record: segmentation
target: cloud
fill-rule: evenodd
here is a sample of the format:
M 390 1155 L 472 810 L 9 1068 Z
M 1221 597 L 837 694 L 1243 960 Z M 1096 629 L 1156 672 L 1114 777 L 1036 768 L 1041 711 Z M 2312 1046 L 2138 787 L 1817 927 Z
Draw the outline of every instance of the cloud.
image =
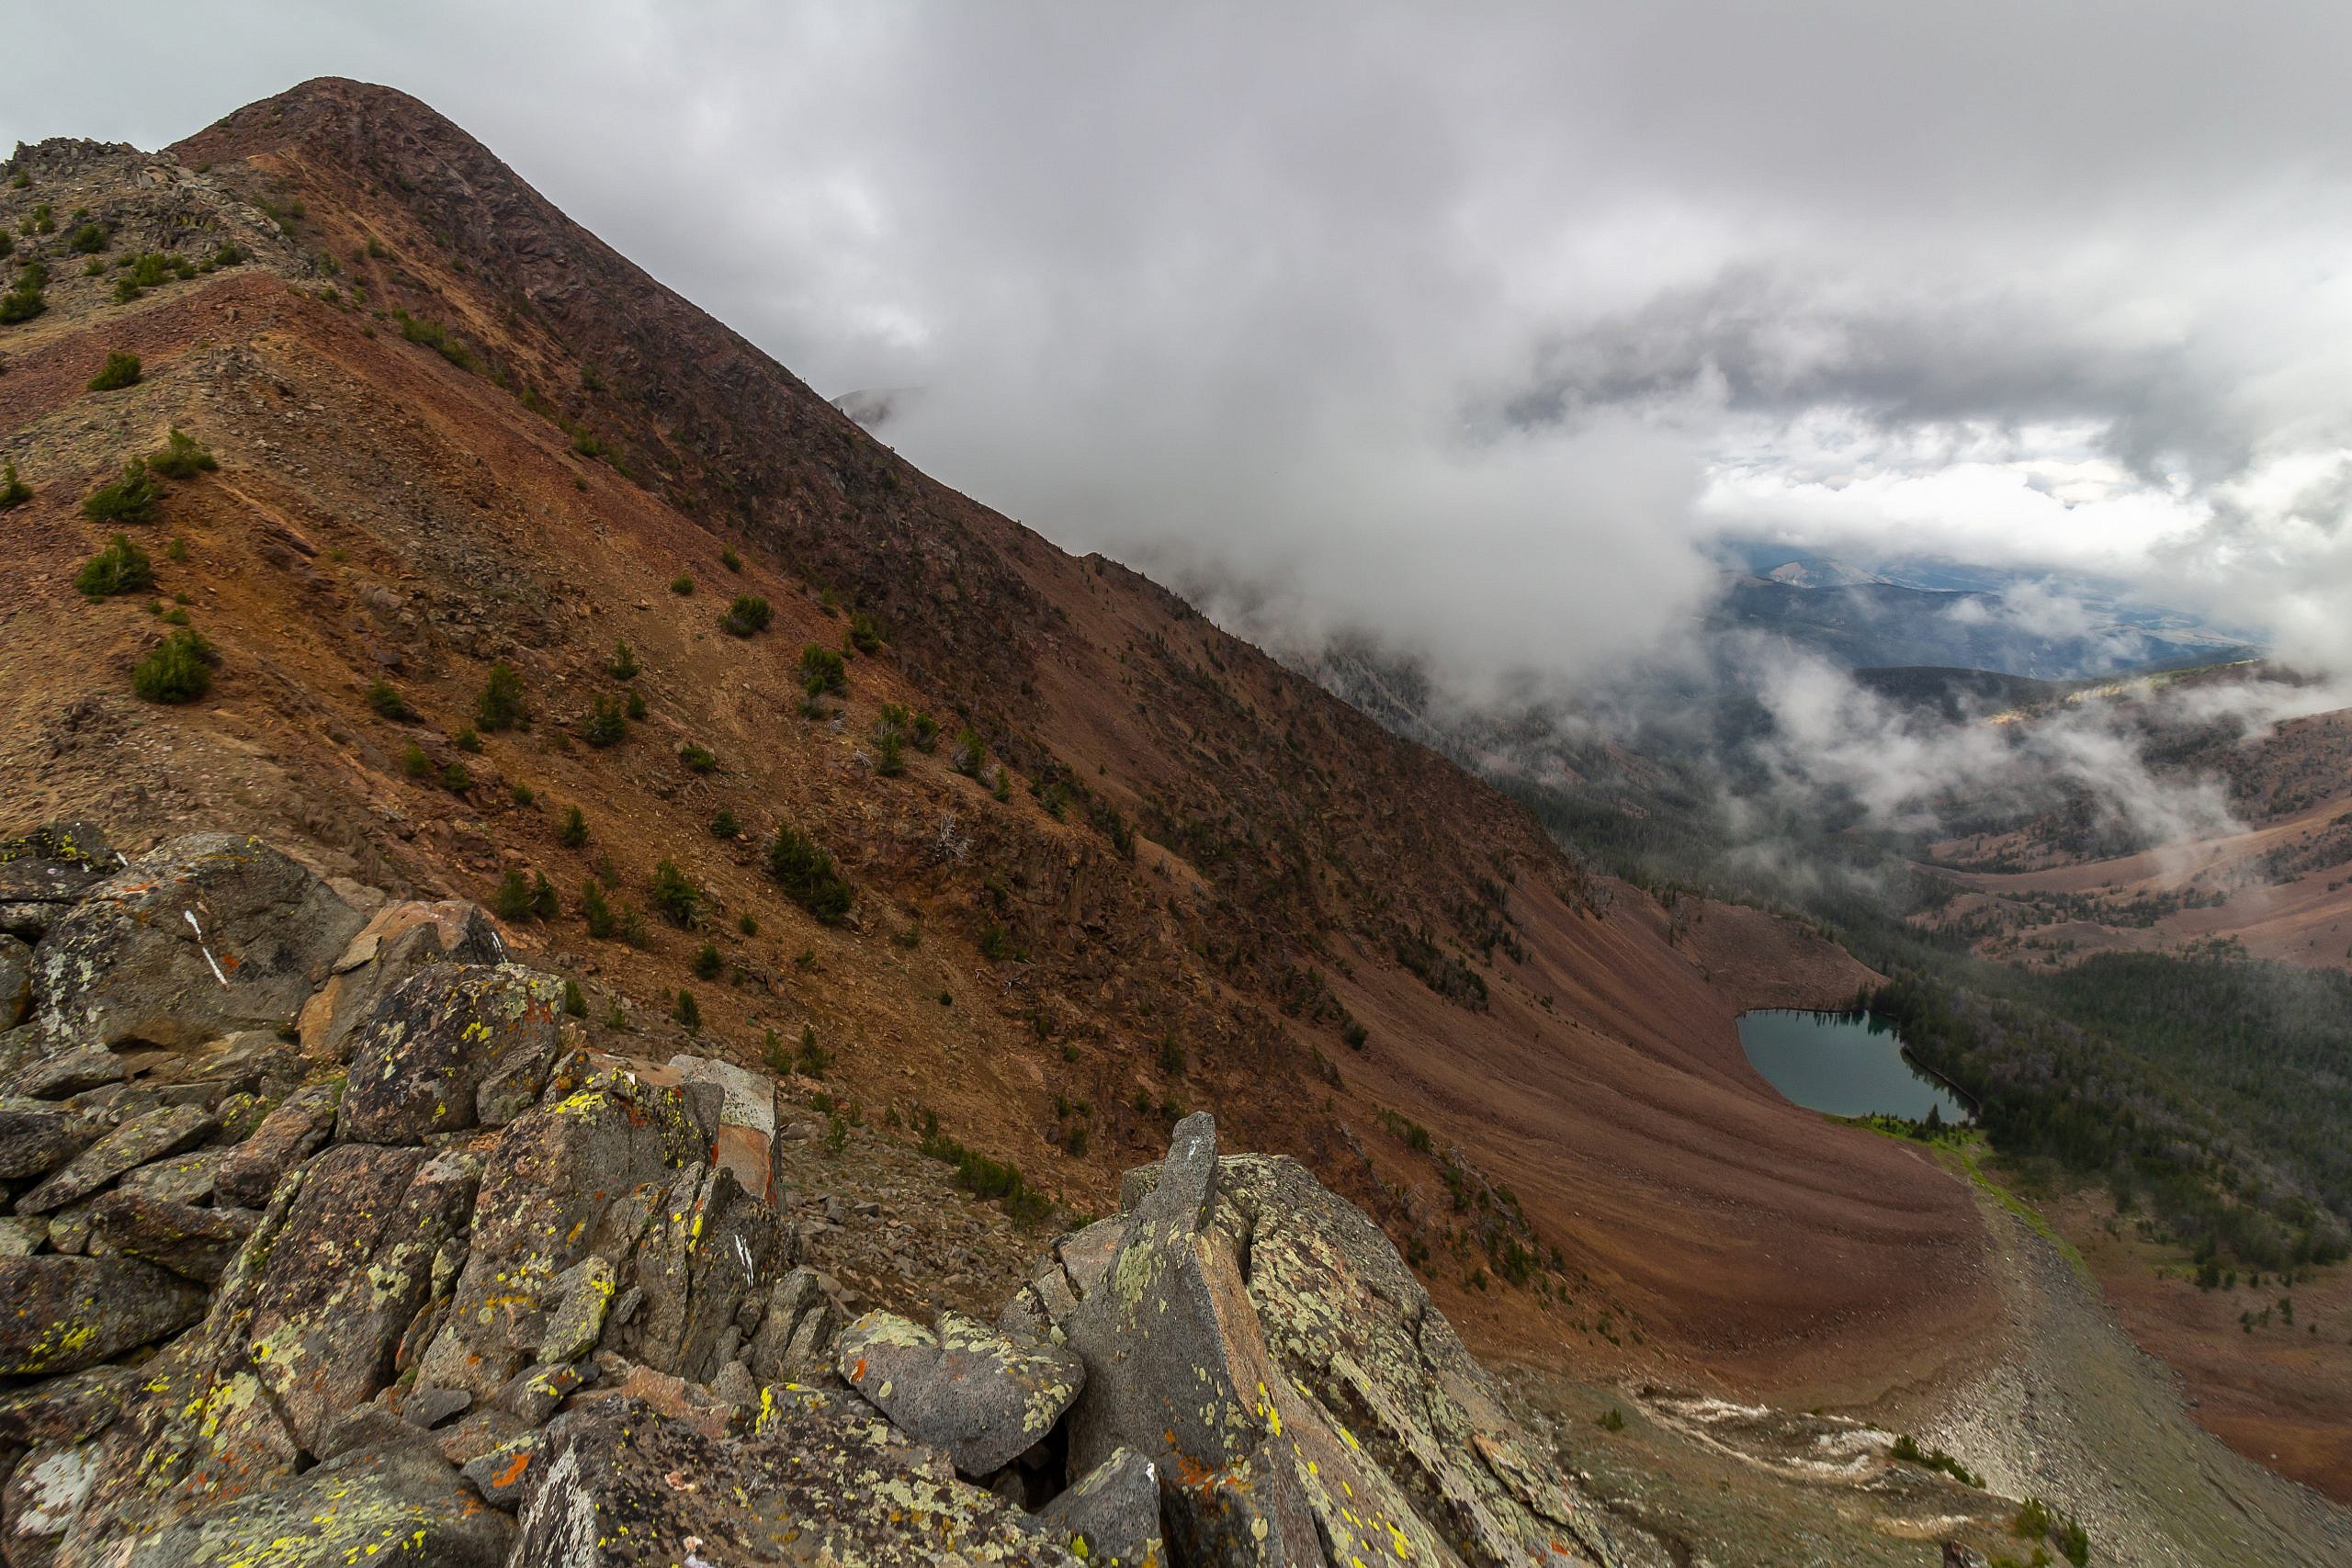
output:
M 131 1 L 28 12 L 11 41 L 43 62 L 0 101 L 0 138 L 66 133 L 160 142 L 311 73 L 390 81 L 449 112 L 574 215 L 827 391 L 922 388 L 884 434 L 914 460 L 1078 549 L 1098 548 L 1200 586 L 1254 636 L 1297 640 L 1355 626 L 1491 686 L 1520 667 L 1580 678 L 1673 641 L 1709 587 L 1704 542 L 1724 529 L 2121 572 L 2267 627 L 2312 658 L 2352 663 L 2352 637 L 2326 609 L 2352 587 L 2341 527 L 2352 441 L 2352 104 L 2335 79 L 2352 33 L 2343 7 L 1996 1 L 1968 7 L 1500 5 L 1461 14 L 1397 3 L 1125 7 L 587 3 L 384 8 Z

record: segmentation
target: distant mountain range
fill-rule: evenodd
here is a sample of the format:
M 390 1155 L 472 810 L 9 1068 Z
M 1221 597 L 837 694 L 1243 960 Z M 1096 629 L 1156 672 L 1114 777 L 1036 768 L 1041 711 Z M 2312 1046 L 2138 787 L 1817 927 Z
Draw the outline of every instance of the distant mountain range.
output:
M 1712 632 L 1758 634 L 1812 651 L 1847 669 L 1918 666 L 1962 668 L 2043 680 L 2069 680 L 2246 657 L 2260 650 L 2243 629 L 2213 625 L 2187 611 L 2147 602 L 2114 580 L 2062 573 L 2032 573 L 1934 559 L 1894 559 L 1871 563 L 1792 553 L 1785 545 L 1727 540 L 1718 554 L 1726 573 L 1725 592 L 1707 619 Z

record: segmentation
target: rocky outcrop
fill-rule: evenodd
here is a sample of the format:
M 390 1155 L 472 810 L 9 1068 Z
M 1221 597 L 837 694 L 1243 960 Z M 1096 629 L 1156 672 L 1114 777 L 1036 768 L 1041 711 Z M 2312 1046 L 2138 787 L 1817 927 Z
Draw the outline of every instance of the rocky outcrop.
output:
M 36 942 L 75 903 L 123 867 L 124 861 L 95 826 L 82 822 L 51 822 L 0 840 L 0 931 L 28 942 Z
M 167 842 L 89 890 L 51 927 L 36 951 L 37 1020 L 47 1036 L 63 1043 L 112 1044 L 134 1039 L 163 1046 L 190 1046 L 243 1029 L 277 1029 L 288 1025 L 361 925 L 360 917 L 312 874 L 279 852 L 251 838 L 208 832 Z
M 984 1478 L 1046 1438 L 1084 1384 L 1086 1367 L 1074 1353 L 1046 1343 L 1022 1344 L 967 1317 L 949 1311 L 930 1330 L 888 1312 L 861 1316 L 842 1337 L 838 1356 L 842 1377 L 912 1436 L 945 1450 L 959 1472 Z
M 206 1297 L 202 1288 L 164 1269 L 133 1259 L 102 1259 L 49 1254 L 0 1258 L 0 1376 L 49 1376 L 91 1366 L 172 1334 L 204 1315 Z
M 337 1135 L 345 1140 L 393 1144 L 419 1142 L 428 1135 L 507 1123 L 537 1102 L 561 1046 L 563 984 L 555 977 L 510 964 L 486 966 L 440 964 L 429 966 L 401 983 L 386 997 L 354 1040 L 350 1078 L 338 1112 Z
M 494 966 L 508 957 L 493 922 L 480 907 L 466 901 L 409 902 L 390 903 L 376 912 L 335 961 L 330 976 L 302 1007 L 297 1025 L 304 1052 L 321 1059 L 347 1060 L 353 1034 L 370 1018 L 386 997 L 413 975 L 436 963 Z
M 1078 1561 L 1013 1507 L 958 1478 L 944 1459 L 910 1441 L 861 1402 L 838 1400 L 814 1390 L 772 1389 L 752 1432 L 739 1438 L 716 1437 L 634 1399 L 614 1399 L 560 1417 L 549 1428 L 512 1562 L 515 1568 L 607 1568 L 705 1561 L 737 1565 L 831 1563 L 842 1568 L 916 1568 L 953 1562 L 1074 1568 Z
M 1338 1563 L 1400 1556 L 1436 1564 L 1605 1563 L 1614 1560 L 1602 1528 L 1517 1430 L 1496 1391 L 1378 1228 L 1287 1158 L 1216 1157 L 1214 1123 L 1199 1113 L 1178 1124 L 1168 1160 L 1135 1189 L 1124 1240 L 1105 1279 L 1068 1314 L 1067 1335 L 1088 1366 L 1088 1383 L 1069 1418 L 1071 1463 L 1089 1469 L 1129 1447 L 1158 1463 L 1171 1547 L 1183 1562 Z

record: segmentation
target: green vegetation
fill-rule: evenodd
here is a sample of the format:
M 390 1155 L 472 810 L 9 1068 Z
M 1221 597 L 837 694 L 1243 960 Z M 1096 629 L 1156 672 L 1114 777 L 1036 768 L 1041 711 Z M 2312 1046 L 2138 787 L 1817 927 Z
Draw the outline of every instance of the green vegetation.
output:
M 698 1030 L 703 1022 L 701 1010 L 692 992 L 681 987 L 676 994 L 673 1015 L 675 1021 L 690 1031 Z
M 212 667 L 219 660 L 214 649 L 201 635 L 189 629 L 172 632 L 133 669 L 133 688 L 137 694 L 146 700 L 165 704 L 183 704 L 202 697 L 210 690 Z
M 741 830 L 740 823 L 730 809 L 722 807 L 710 822 L 709 830 L 713 837 L 724 840 L 730 840 L 739 837 Z
M 853 614 L 844 631 L 844 646 L 861 654 L 871 655 L 879 651 L 884 643 L 878 621 L 869 613 L 860 611 Z
M 12 510 L 30 501 L 33 492 L 20 479 L 16 464 L 12 461 L 0 462 L 0 512 Z
M 558 835 L 560 843 L 568 848 L 578 849 L 585 846 L 589 840 L 589 832 L 582 808 L 575 805 L 568 807 Z
M 529 919 L 533 912 L 531 887 L 520 869 L 509 869 L 503 873 L 492 898 L 492 911 L 502 919 L 514 922 Z
M 458 749 L 470 754 L 480 754 L 483 750 L 483 744 L 478 733 L 472 728 L 469 727 L 460 729 L 452 739 L 452 743 Z
M 401 765 L 404 775 L 412 779 L 423 779 L 432 772 L 430 760 L 418 743 L 411 742 L 402 750 Z
M 642 721 L 647 716 L 647 705 L 641 692 L 631 688 L 627 692 L 623 700 L 623 705 L 626 716 L 630 721 Z
M 1612 1406 L 1596 1418 L 1596 1424 L 1600 1429 L 1613 1433 L 1623 1431 L 1626 1424 L 1621 1408 Z
M 706 942 L 698 948 L 691 964 L 692 972 L 699 978 L 706 980 L 716 980 L 722 972 L 723 961 L 718 947 L 713 943 Z
M 169 430 L 165 449 L 148 457 L 147 462 L 152 471 L 177 480 L 192 479 L 199 473 L 218 470 L 219 464 L 211 451 L 175 425 Z
M 956 1166 L 955 1183 L 980 1198 L 999 1201 L 1019 1224 L 1026 1226 L 1040 1223 L 1052 1210 L 1051 1201 L 1027 1185 L 1017 1166 L 988 1158 L 942 1133 L 936 1113 L 927 1110 L 922 1112 L 920 1150 L 927 1156 Z
M 715 755 L 697 742 L 685 742 L 679 747 L 678 755 L 681 761 L 688 770 L 698 774 L 707 774 L 717 770 L 718 764 Z
M 138 383 L 141 378 L 141 362 L 137 355 L 120 351 L 109 352 L 101 370 L 87 382 L 87 389 L 95 392 L 125 389 Z
M 838 924 L 848 913 L 855 895 L 847 882 L 839 875 L 831 856 L 817 841 L 788 824 L 780 824 L 768 850 L 768 870 L 788 897 L 822 923 Z
M 564 981 L 562 1010 L 565 1015 L 575 1018 L 585 1018 L 588 1010 L 584 998 L 576 981 L 568 977 Z
M 111 242 L 111 231 L 107 225 L 95 220 L 79 224 L 67 237 L 67 249 L 74 254 L 96 255 L 107 249 Z
M 0 324 L 16 324 L 34 319 L 46 310 L 44 290 L 48 276 L 46 268 L 36 260 L 24 265 L 13 286 L 4 294 L 0 294 Z
M 672 581 L 669 586 L 672 592 L 681 596 L 689 596 L 695 592 L 695 580 L 689 575 L 682 573 Z
M 681 927 L 692 927 L 696 921 L 704 895 L 700 887 L 684 874 L 674 862 L 665 858 L 657 863 L 651 884 L 653 904 L 657 911 L 672 923 Z
M 640 666 L 626 640 L 616 640 L 613 656 L 605 666 L 607 673 L 615 680 L 625 682 L 632 680 L 640 672 Z
M 143 458 L 132 458 L 126 462 L 119 479 L 114 483 L 98 488 L 84 499 L 81 508 L 85 519 L 99 525 L 145 524 L 153 521 L 163 489 L 153 478 Z
M 967 726 L 960 730 L 950 755 L 950 766 L 956 772 L 976 779 L 980 777 L 987 755 L 985 744 L 976 729 Z
M 119 594 L 141 591 L 153 586 L 152 562 L 148 553 L 119 533 L 101 550 L 87 560 L 77 573 L 74 585 L 79 592 L 93 600 Z
M 453 760 L 441 770 L 439 781 L 443 787 L 453 794 L 462 794 L 473 787 L 473 780 L 469 772 L 463 763 Z
M 809 643 L 804 647 L 799 664 L 806 692 L 811 699 L 829 694 L 838 695 L 846 694 L 846 663 L 840 652 Z
M 592 877 L 583 883 L 579 901 L 580 910 L 589 934 L 596 939 L 608 939 L 616 934 L 618 927 L 617 919 L 600 882 Z
M 511 665 L 503 660 L 493 663 L 477 704 L 476 723 L 481 730 L 492 732 L 510 730 L 523 727 L 527 721 L 521 678 Z
M 742 569 L 741 559 L 731 545 L 721 547 L 719 558 L 723 567 L 730 572 L 740 573 Z
M 581 725 L 581 739 L 593 747 L 602 749 L 616 744 L 627 736 L 628 720 L 620 705 L 608 695 L 597 693 L 592 699 L 590 711 Z
M 769 602 L 757 594 L 737 595 L 721 620 L 721 628 L 732 637 L 748 638 L 767 628 L 773 619 Z
M 443 324 L 412 316 L 404 310 L 395 308 L 393 315 L 400 324 L 402 339 L 431 348 L 452 365 L 470 372 L 480 368 L 474 355 Z
M 1894 1460 L 1947 1474 L 1964 1484 L 1981 1490 L 1984 1484 L 1982 1479 L 1967 1470 L 1960 1461 L 1940 1448 L 1923 1450 L 1909 1434 L 1900 1434 L 1894 1440 L 1890 1453 Z

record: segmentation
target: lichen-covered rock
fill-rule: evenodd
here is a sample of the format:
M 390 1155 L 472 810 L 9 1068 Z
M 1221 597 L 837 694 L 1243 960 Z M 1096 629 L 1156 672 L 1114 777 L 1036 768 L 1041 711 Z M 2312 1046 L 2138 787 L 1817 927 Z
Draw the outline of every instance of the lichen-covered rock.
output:
M 849 1325 L 841 1337 L 837 1363 L 844 1380 L 913 1436 L 944 1450 L 960 1472 L 985 1477 L 1046 1438 L 1084 1385 L 1086 1367 L 1077 1355 L 1056 1346 L 1017 1342 L 979 1322 L 951 1311 L 941 1314 L 934 1331 L 888 1313 L 871 1312 Z
M 0 1100 L 0 1179 L 19 1180 L 46 1175 L 86 1147 L 96 1134 L 80 1118 L 53 1104 L 33 1100 Z
M 118 1179 L 117 1190 L 139 1192 L 163 1201 L 192 1204 L 204 1202 L 215 1195 L 218 1168 L 232 1150 L 215 1146 L 165 1157 L 129 1171 Z
M 128 1039 L 183 1048 L 242 1030 L 286 1027 L 361 924 L 361 918 L 306 868 L 256 839 L 208 832 L 168 841 L 91 890 L 49 931 L 35 952 L 36 1016 L 48 1034 L 60 1042 L 112 1044 Z
M 832 1366 L 833 1349 L 846 1315 L 816 1272 L 805 1267 L 794 1269 L 772 1286 L 763 1314 L 749 1349 L 748 1368 L 757 1383 L 808 1382 Z
M 46 1254 L 0 1258 L 0 1375 L 49 1376 L 90 1366 L 175 1332 L 205 1315 L 206 1293 L 201 1287 L 153 1265 L 128 1259 L 101 1259 Z
M 424 1150 L 339 1145 L 311 1161 L 253 1298 L 245 1329 L 251 1361 L 302 1448 L 311 1450 L 342 1416 L 372 1397 L 390 1378 L 393 1349 L 430 1293 L 435 1258 L 447 1242 L 465 1234 L 480 1173 L 472 1157 L 458 1150 L 428 1158 Z
M 537 1102 L 562 1045 L 562 980 L 517 965 L 441 964 L 429 965 L 394 988 L 354 1038 L 349 1082 L 340 1107 L 336 1134 L 340 1140 L 384 1144 L 416 1143 L 430 1134 L 505 1124 Z
M 397 986 L 430 965 L 441 963 L 492 966 L 506 961 L 507 953 L 492 919 L 479 906 L 461 900 L 391 903 L 376 911 L 335 961 L 326 981 L 303 1006 L 297 1024 L 304 1051 L 324 1060 L 347 1061 L 353 1036 Z
M 327 1081 L 298 1089 L 266 1114 L 250 1136 L 221 1157 L 214 1179 L 220 1201 L 255 1208 L 266 1204 L 282 1177 L 322 1144 L 334 1126 L 342 1089 L 341 1081 Z
M 61 909 L 79 900 L 121 868 L 124 861 L 95 826 L 79 820 L 46 823 L 22 833 L 0 839 L 0 905 L 49 905 Z
M 0 1393 L 0 1443 L 17 1448 L 78 1444 L 104 1428 L 122 1412 L 127 1397 L 139 1382 L 137 1369 L 120 1366 L 98 1366 Z
M 31 1001 L 31 949 L 17 938 L 0 931 L 0 1031 L 14 1030 L 29 1012 Z
M 0 1553 L 13 1568 L 36 1568 L 53 1560 L 57 1542 L 82 1513 L 96 1479 L 93 1452 L 85 1445 L 75 1443 L 39 1447 L 21 1457 L 0 1489 Z
M 486 1158 L 465 1268 L 455 1284 L 446 1318 L 417 1362 L 419 1381 L 466 1390 L 487 1402 L 521 1369 L 537 1360 L 565 1292 L 555 1289 L 558 1278 L 593 1254 L 616 1262 L 628 1257 L 662 1196 L 682 1169 L 702 1167 L 705 1150 L 676 1091 L 645 1085 L 624 1073 L 605 1072 L 509 1125 Z
M 118 1190 L 103 1194 L 92 1203 L 87 1254 L 92 1257 L 130 1257 L 160 1265 L 187 1279 L 206 1282 L 217 1281 L 260 1220 L 257 1210 L 198 1206 Z
M 133 1168 L 188 1148 L 210 1134 L 218 1124 L 214 1116 L 198 1106 L 162 1106 L 121 1124 L 72 1157 L 67 1163 L 15 1201 L 16 1212 L 25 1214 L 49 1213 L 85 1198 Z
M 711 1436 L 634 1399 L 601 1400 L 569 1411 L 547 1428 L 539 1453 L 522 1457 L 529 1494 L 511 1568 L 668 1568 L 697 1560 L 729 1568 L 820 1563 L 838 1568 L 933 1568 L 939 1563 L 1075 1568 L 1076 1560 L 1000 1499 L 958 1479 L 944 1460 L 909 1441 L 866 1406 L 831 1400 L 812 1391 L 771 1388 L 752 1434 L 734 1438 Z
M 1216 1157 L 1213 1122 L 1198 1114 L 1179 1123 L 1168 1160 L 1153 1175 L 1124 1186 L 1133 1206 L 1114 1264 L 1069 1319 L 1069 1339 L 1088 1364 L 1089 1382 L 1069 1420 L 1071 1463 L 1091 1468 L 1124 1444 L 1158 1462 L 1172 1555 L 1189 1563 L 1370 1562 L 1403 1558 L 1437 1568 L 1614 1563 L 1613 1549 L 1597 1517 L 1514 1426 L 1496 1391 L 1377 1226 L 1288 1158 Z
M 1155 1465 L 1131 1449 L 1122 1448 L 1047 1504 L 1037 1517 L 1091 1568 L 1159 1568 L 1165 1557 L 1159 1517 L 1159 1483 Z
M 13 1096 L 49 1100 L 68 1099 L 102 1087 L 123 1081 L 127 1069 L 119 1055 L 106 1047 L 81 1047 L 43 1053 L 13 1072 L 7 1085 L 7 1092 Z
M 774 1149 L 777 1123 L 775 1080 L 729 1063 L 681 1054 L 673 1056 L 661 1071 L 674 1075 L 683 1087 L 707 1085 L 719 1092 L 720 1099 L 713 1135 L 714 1162 L 729 1169 L 744 1190 L 774 1205 Z
M 355 1564 L 413 1562 L 439 1568 L 496 1568 L 506 1560 L 514 1533 L 511 1519 L 484 1504 L 455 1470 L 422 1445 L 395 1444 L 352 1451 L 147 1534 L 121 1560 L 124 1568 L 345 1568 Z
M 641 1307 L 616 1339 L 616 1348 L 648 1367 L 707 1382 L 741 1342 L 728 1338 L 747 1297 L 764 1294 L 783 1237 L 774 1212 L 741 1189 L 731 1171 L 723 1166 L 690 1166 L 676 1175 L 638 1241 L 625 1276 L 640 1293 Z

